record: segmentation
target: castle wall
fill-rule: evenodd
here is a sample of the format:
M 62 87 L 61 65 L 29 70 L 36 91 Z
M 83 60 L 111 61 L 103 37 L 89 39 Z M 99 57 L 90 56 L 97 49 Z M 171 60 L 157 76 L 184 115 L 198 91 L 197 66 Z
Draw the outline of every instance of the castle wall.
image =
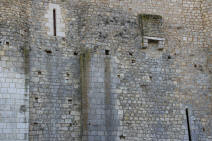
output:
M 44 140 L 59 141 L 71 140 L 76 141 L 120 141 L 161 140 L 208 141 L 212 139 L 212 123 L 211 72 L 211 0 L 130 0 L 86 0 L 80 1 L 50 0 L 46 1 L 38 0 L 32 0 L 30 5 L 16 1 L 12 3 L 5 1 L 1 2 L 0 12 L 3 13 L 0 26 L 2 39 L 0 51 L 0 72 L 1 78 L 0 85 L 1 107 L 6 106 L 6 108 L 0 108 L 0 140 L 27 140 L 40 141 Z M 56 9 L 56 22 L 57 36 L 54 36 L 54 22 L 53 9 Z M 159 31 L 155 31 L 160 27 L 156 21 L 162 17 L 163 25 Z M 30 21 L 30 27 L 26 22 Z M 25 7 L 30 7 L 30 11 Z
M 80 66 L 78 44 L 78 34 L 77 30 L 78 22 L 76 19 L 77 14 L 74 2 L 66 2 L 40 1 L 34 0 L 32 2 L 31 29 L 31 38 L 30 69 L 31 67 L 30 76 L 30 86 L 29 90 L 30 96 L 30 129 L 29 140 L 37 141 L 46 140 L 57 141 L 80 140 L 80 131 L 81 133 L 80 124 L 81 103 L 80 86 Z M 63 27 L 65 31 L 57 30 L 57 37 L 52 34 L 53 26 L 49 25 L 54 23 L 52 17 L 53 11 L 52 5 L 56 8 L 57 20 L 64 19 L 57 22 L 57 28 Z
M 88 31 L 84 38 L 88 38 L 85 44 L 88 48 L 97 47 L 101 50 L 109 48 L 118 62 L 117 77 L 120 77 L 116 92 L 117 97 L 116 101 L 119 105 L 119 111 L 123 114 L 118 115 L 120 122 L 119 131 L 116 139 L 134 140 L 149 139 L 165 139 L 188 140 L 188 129 L 186 113 L 186 107 L 188 109 L 191 132 L 191 136 L 192 140 L 205 140 L 210 139 L 211 106 L 210 93 L 210 78 L 207 69 L 207 49 L 204 31 L 201 7 L 202 1 L 191 1 L 143 1 L 142 2 L 134 1 L 129 3 L 125 1 L 118 2 L 98 1 L 96 7 L 91 4 L 88 10 L 89 12 L 85 28 Z M 139 13 L 162 15 L 164 22 L 164 29 L 166 41 L 163 51 L 160 51 L 151 46 L 144 50 L 141 49 L 141 40 L 137 18 Z M 104 50 L 99 52 L 104 54 Z
M 1 0 L 0 5 L 0 14 L 1 12 L 0 20 L 0 141 L 12 141 L 16 140 L 23 141 L 27 141 L 28 139 L 29 127 L 28 129 L 29 121 L 29 100 L 28 77 L 29 67 L 28 69 L 29 57 L 28 53 L 29 47 L 27 41 L 28 32 L 29 30 L 28 19 L 29 11 L 28 6 L 29 6 L 27 1 L 5 0 Z
M 116 92 L 117 98 L 115 102 L 119 104 L 119 110 L 121 114 L 118 115 L 120 123 L 119 128 L 113 130 L 118 139 L 133 140 L 150 139 L 164 139 L 189 140 L 189 134 L 187 121 L 190 121 L 190 132 L 192 140 L 206 140 L 211 139 L 210 133 L 211 121 L 211 97 L 210 84 L 211 86 L 210 74 L 207 69 L 208 55 L 208 48 L 204 30 L 202 15 L 202 1 L 185 0 L 187 1 L 134 1 L 130 2 L 124 1 L 119 2 L 115 1 L 95 1 L 95 4 L 90 4 L 88 9 L 87 24 L 84 29 L 87 29 L 87 33 L 84 38 L 87 39 L 84 46 L 91 48 L 99 48 L 99 52 L 103 54 L 105 49 L 111 50 L 117 63 L 117 77 L 120 77 Z M 153 14 L 162 16 L 164 20 L 164 30 L 166 39 L 164 48 L 161 52 L 150 46 L 144 50 L 141 49 L 141 40 L 137 18 L 139 13 Z M 89 135 L 97 138 L 98 134 L 94 128 L 94 133 Z M 186 109 L 188 109 L 188 115 L 186 115 Z
M 110 50 L 111 63 L 113 64 L 113 77 L 114 81 L 111 81 L 111 86 L 110 90 L 113 101 L 112 107 L 114 112 L 119 115 L 111 114 L 111 123 L 119 123 L 117 124 L 113 124 L 114 127 L 109 131 L 113 133 L 108 134 L 106 129 L 92 128 L 98 120 L 93 119 L 94 125 L 87 123 L 93 132 L 88 135 L 88 140 L 98 140 L 99 133 L 103 132 L 104 135 L 112 140 L 141 140 L 164 139 L 168 138 L 173 139 L 184 139 L 185 132 L 182 124 L 183 116 L 180 112 L 180 106 L 174 103 L 171 99 L 174 99 L 173 93 L 177 86 L 171 81 L 176 77 L 174 71 L 173 59 L 169 58 L 171 52 L 167 51 L 162 51 L 150 46 L 145 49 L 141 49 L 142 42 L 139 25 L 138 24 L 138 15 L 124 10 L 120 8 L 111 8 L 102 5 L 100 6 L 91 4 L 88 10 L 89 11 L 85 29 L 88 29 L 84 38 L 87 39 L 84 45 L 88 48 L 96 48 L 97 59 L 90 63 L 99 64 L 95 61 L 101 62 L 102 66 L 105 66 L 100 55 L 105 55 L 105 50 Z M 104 78 L 104 73 L 101 73 L 101 67 L 97 67 L 100 68 L 93 74 L 97 75 L 94 80 L 100 82 L 95 84 L 97 88 L 99 84 L 103 84 L 99 79 Z M 91 100 L 97 95 L 101 95 L 94 92 L 92 97 L 89 98 L 88 105 L 98 112 L 98 106 L 93 108 L 93 104 Z M 176 117 L 176 113 L 179 118 L 174 121 L 171 119 Z M 101 115 L 103 121 L 104 119 L 104 111 Z M 102 100 L 97 98 L 96 103 Z M 88 112 L 88 117 L 93 114 Z M 108 95 L 104 92 L 104 98 Z M 102 74 L 99 77 L 98 73 Z

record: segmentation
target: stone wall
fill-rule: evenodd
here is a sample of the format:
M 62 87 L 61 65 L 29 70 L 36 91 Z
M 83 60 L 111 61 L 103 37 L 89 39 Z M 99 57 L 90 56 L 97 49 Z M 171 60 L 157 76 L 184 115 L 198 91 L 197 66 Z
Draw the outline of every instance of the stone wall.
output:
M 88 14 L 84 28 L 86 32 L 83 39 L 87 39 L 84 46 L 98 50 L 97 53 L 104 54 L 105 49 L 110 50 L 117 67 L 117 82 L 110 85 L 116 85 L 115 94 L 117 98 L 115 102 L 118 106 L 119 113 L 123 113 L 118 116 L 120 123 L 118 130 L 114 129 L 115 139 L 136 140 L 170 139 L 185 140 L 189 140 L 187 121 L 190 121 L 190 132 L 192 140 L 205 140 L 210 139 L 211 105 L 210 94 L 210 75 L 207 70 L 207 49 L 202 17 L 202 1 L 188 1 L 141 1 L 143 2 L 134 1 L 130 3 L 123 1 L 119 3 L 106 1 L 98 2 L 94 4 L 89 3 Z M 142 50 L 141 41 L 141 37 L 139 29 L 137 17 L 143 13 L 158 15 L 162 15 L 164 24 L 163 25 L 166 41 L 163 49 L 159 50 L 150 45 L 146 48 Z M 98 132 L 94 132 L 90 134 L 94 139 L 98 140 Z M 186 107 L 188 110 L 188 117 L 186 117 Z
M 119 141 L 161 140 L 208 141 L 212 140 L 212 130 L 211 65 L 211 0 L 205 0 L 109 0 L 85 0 L 81 1 L 75 0 L 33 0 L 29 3 L 13 2 L 2 0 L 0 11 L 3 15 L 0 20 L 0 26 L 2 38 L 0 52 L 0 73 L 1 77 L 0 88 L 0 104 L 7 108 L 0 108 L 0 140 L 65 141 L 69 140 L 78 141 Z M 57 36 L 54 36 L 53 17 L 53 9 L 56 9 Z M 141 24 L 140 15 L 149 15 L 149 19 Z M 148 33 L 147 36 L 141 33 Z
M 28 53 L 29 47 L 27 38 L 29 34 L 29 23 L 28 25 L 29 6 L 27 1 L 15 1 L 1 0 L 0 5 L 0 14 L 1 12 L 0 20 L 0 141 L 12 141 L 16 140 L 23 141 L 27 141 L 28 139 L 29 127 L 28 129 L 29 121 L 29 92 L 28 85 L 29 61 L 29 57 Z
M 39 1 L 35 0 L 32 1 L 31 30 L 31 37 L 30 68 L 31 68 L 30 75 L 30 132 L 29 139 L 35 141 L 48 140 L 55 141 L 80 140 L 80 127 L 81 123 L 80 120 L 81 106 L 80 83 L 80 64 L 78 48 L 78 34 L 76 29 L 78 25 L 75 17 L 78 14 L 75 7 L 73 6 L 74 2 L 63 2 Z M 51 21 L 48 17 L 52 17 L 53 9 L 50 8 L 54 2 L 54 7 L 61 10 L 57 15 L 57 19 L 63 18 L 64 23 L 57 23 L 57 27 L 65 27 L 65 31 L 63 35 L 58 33 L 56 37 L 49 33 L 51 26 L 45 25 Z M 57 32 L 61 32 L 58 29 Z

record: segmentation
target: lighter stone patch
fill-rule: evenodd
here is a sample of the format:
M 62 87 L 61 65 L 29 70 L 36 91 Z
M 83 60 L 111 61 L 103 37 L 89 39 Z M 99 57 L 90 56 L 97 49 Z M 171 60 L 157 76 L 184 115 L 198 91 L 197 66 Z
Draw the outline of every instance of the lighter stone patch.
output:
M 64 37 L 65 37 L 65 25 L 64 20 L 62 16 L 61 7 L 57 4 L 49 4 L 49 7 L 45 15 L 45 18 L 49 19 L 47 20 L 49 21 L 45 24 L 48 28 L 48 30 L 47 34 L 51 36 L 55 35 L 54 34 L 53 18 L 53 9 L 57 10 L 56 11 L 56 26 L 57 36 Z

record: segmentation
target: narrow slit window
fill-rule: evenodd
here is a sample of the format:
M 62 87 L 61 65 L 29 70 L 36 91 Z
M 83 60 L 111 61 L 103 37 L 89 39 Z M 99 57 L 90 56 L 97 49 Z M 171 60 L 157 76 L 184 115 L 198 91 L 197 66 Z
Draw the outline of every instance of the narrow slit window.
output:
M 53 33 L 54 31 L 54 36 L 56 36 L 56 9 L 53 9 L 53 31 L 54 29 Z
M 189 115 L 188 108 L 186 108 L 186 113 L 187 125 L 188 133 L 189 141 L 192 141 L 191 135 L 190 124 L 189 119 Z

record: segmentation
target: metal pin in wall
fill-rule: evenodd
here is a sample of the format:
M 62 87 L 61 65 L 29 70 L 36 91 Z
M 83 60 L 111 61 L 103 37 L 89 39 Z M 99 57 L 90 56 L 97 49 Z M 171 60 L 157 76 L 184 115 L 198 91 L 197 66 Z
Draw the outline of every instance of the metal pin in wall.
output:
M 53 24 L 54 32 L 54 36 L 56 36 L 56 11 L 57 10 L 53 9 Z
M 186 113 L 187 125 L 188 133 L 189 141 L 192 141 L 191 135 L 190 124 L 189 119 L 189 115 L 188 108 L 186 108 Z

